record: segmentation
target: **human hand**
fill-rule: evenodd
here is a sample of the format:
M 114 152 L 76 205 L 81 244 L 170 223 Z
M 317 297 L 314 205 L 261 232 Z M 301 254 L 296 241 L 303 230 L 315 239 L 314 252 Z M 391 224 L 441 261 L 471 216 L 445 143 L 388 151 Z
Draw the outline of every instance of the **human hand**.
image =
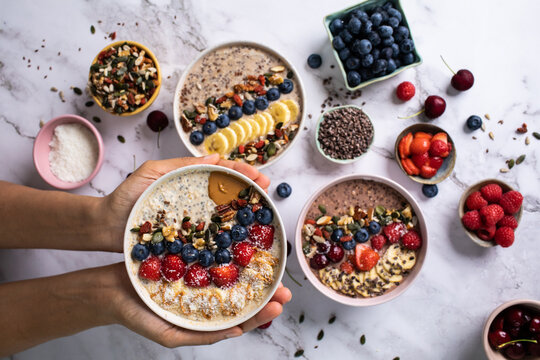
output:
M 191 165 L 202 164 L 207 164 L 223 166 L 237 171 L 245 175 L 255 182 L 266 191 L 271 181 L 256 169 L 248 164 L 227 160 L 220 159 L 218 153 L 204 157 L 188 157 L 154 161 L 148 161 L 144 163 L 123 182 L 110 194 L 104 198 L 104 212 L 106 221 L 110 230 L 108 237 L 113 241 L 107 250 L 121 252 L 123 248 L 122 242 L 117 239 L 123 239 L 123 234 L 126 222 L 130 212 L 133 206 L 141 194 L 145 191 L 147 187 L 164 174 L 176 169 Z

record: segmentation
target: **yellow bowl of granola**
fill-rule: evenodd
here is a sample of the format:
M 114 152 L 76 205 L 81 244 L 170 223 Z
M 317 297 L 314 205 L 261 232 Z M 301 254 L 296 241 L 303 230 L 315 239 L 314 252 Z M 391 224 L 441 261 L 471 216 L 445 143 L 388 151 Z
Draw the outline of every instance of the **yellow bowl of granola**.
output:
M 94 100 L 102 109 L 112 114 L 122 116 L 129 116 L 137 114 L 147 109 L 158 96 L 161 85 L 161 72 L 159 64 L 155 56 L 148 48 L 141 44 L 133 41 L 117 41 L 104 48 L 94 59 L 90 68 L 89 74 L 88 89 Z

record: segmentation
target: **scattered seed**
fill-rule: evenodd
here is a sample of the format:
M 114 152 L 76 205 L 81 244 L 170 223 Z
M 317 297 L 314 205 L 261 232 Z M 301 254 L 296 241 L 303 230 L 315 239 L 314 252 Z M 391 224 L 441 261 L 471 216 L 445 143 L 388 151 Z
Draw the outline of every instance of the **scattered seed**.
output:
M 125 139 L 122 135 L 118 135 L 117 138 L 119 142 L 124 143 L 125 143 Z
M 485 115 L 484 115 L 487 120 L 490 120 L 490 115 L 486 113 Z
M 472 136 L 472 139 L 476 140 L 477 138 L 474 136 Z
M 90 28 L 91 34 L 95 34 L 95 27 L 92 25 Z
M 324 330 L 323 332 L 322 328 L 318 334 L 317 339 L 319 341 L 323 339 L 324 335 Z
M 50 91 L 55 92 L 59 91 L 58 90 L 56 87 L 52 87 L 51 86 Z
M 498 124 L 502 124 L 505 122 L 503 120 L 499 120 L 498 123 Z
M 540 133 L 536 132 L 533 132 L 533 135 L 535 138 L 540 140 Z
M 366 339 L 365 335 L 363 335 L 360 337 L 360 341 L 361 345 L 364 345 L 366 341 Z
M 527 136 L 525 140 L 525 144 L 528 145 L 530 144 L 530 138 Z
M 526 155 L 524 154 L 520 156 L 516 159 L 515 164 L 516 162 L 516 166 L 517 165 L 521 164 L 525 159 Z
M 516 129 L 517 132 L 521 134 L 526 133 L 528 131 L 527 126 L 526 122 L 525 124 L 524 122 L 521 127 Z
M 400 357 L 396 357 L 392 360 L 400 360 Z
M 485 124 L 483 123 L 482 122 L 481 129 L 481 130 L 485 132 L 486 128 Z
M 63 91 L 59 91 L 59 96 L 62 102 L 65 102 L 65 99 Z
M 503 168 L 501 168 L 500 171 L 501 173 L 505 173 L 509 172 L 509 169 Z
M 493 140 L 494 140 L 494 136 L 493 132 L 489 132 L 489 137 Z
M 95 116 L 91 119 L 95 122 L 98 123 L 102 122 L 101 121 L 101 119 L 99 117 Z
M 39 125 L 40 128 L 42 128 L 44 124 L 43 120 L 40 120 Z
M 333 324 L 334 323 L 336 319 L 336 315 L 332 315 L 329 319 L 328 322 L 329 324 Z
M 305 319 L 305 317 L 304 313 L 301 313 L 299 319 L 299 323 L 303 323 Z
M 295 352 L 294 357 L 299 357 L 303 355 L 304 354 L 304 350 L 303 349 L 299 349 Z
M 507 160 L 506 162 L 508 166 L 509 169 L 513 168 L 514 164 L 515 164 L 514 159 L 509 159 L 511 160 Z
M 82 91 L 81 89 L 77 87 L 73 87 L 73 92 L 74 90 L 75 94 L 80 95 L 82 95 Z
M 90 107 L 94 105 L 94 102 L 92 101 L 87 101 L 85 104 L 86 107 Z
M 326 209 L 324 205 L 320 204 L 319 203 L 318 208 L 322 214 L 326 214 Z

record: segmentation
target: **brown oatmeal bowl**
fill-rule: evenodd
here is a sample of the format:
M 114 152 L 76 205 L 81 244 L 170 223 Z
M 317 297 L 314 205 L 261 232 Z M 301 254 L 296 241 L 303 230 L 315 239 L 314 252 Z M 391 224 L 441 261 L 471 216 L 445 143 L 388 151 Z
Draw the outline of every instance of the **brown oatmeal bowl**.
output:
M 158 95 L 162 84 L 162 76 L 160 66 L 154 54 L 145 46 L 137 42 L 131 41 L 117 41 L 103 48 L 96 56 L 92 62 L 92 66 L 98 62 L 98 58 L 101 53 L 110 49 L 113 47 L 117 47 L 124 44 L 137 47 L 139 49 L 144 50 L 146 55 L 152 60 L 156 71 L 158 84 L 155 88 L 155 90 L 151 97 L 146 102 L 146 103 L 130 112 L 126 112 L 118 113 L 109 109 L 104 106 L 99 98 L 95 95 L 91 89 L 91 83 L 92 69 L 89 73 L 89 80 L 88 89 L 94 101 L 105 111 L 111 114 L 119 116 L 129 116 L 139 114 L 145 110 L 154 102 Z

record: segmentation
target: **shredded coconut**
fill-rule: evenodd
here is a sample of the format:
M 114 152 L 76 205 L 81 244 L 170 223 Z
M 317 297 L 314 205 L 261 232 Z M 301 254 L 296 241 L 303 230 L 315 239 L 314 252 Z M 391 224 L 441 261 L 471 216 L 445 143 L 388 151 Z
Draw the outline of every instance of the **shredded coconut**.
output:
M 96 167 L 98 156 L 98 146 L 97 141 L 94 135 L 89 129 L 82 125 L 73 123 L 60 125 L 55 128 L 52 140 L 49 144 L 50 148 L 49 158 L 50 168 L 53 174 L 62 181 L 71 182 L 77 182 L 88 178 Z

